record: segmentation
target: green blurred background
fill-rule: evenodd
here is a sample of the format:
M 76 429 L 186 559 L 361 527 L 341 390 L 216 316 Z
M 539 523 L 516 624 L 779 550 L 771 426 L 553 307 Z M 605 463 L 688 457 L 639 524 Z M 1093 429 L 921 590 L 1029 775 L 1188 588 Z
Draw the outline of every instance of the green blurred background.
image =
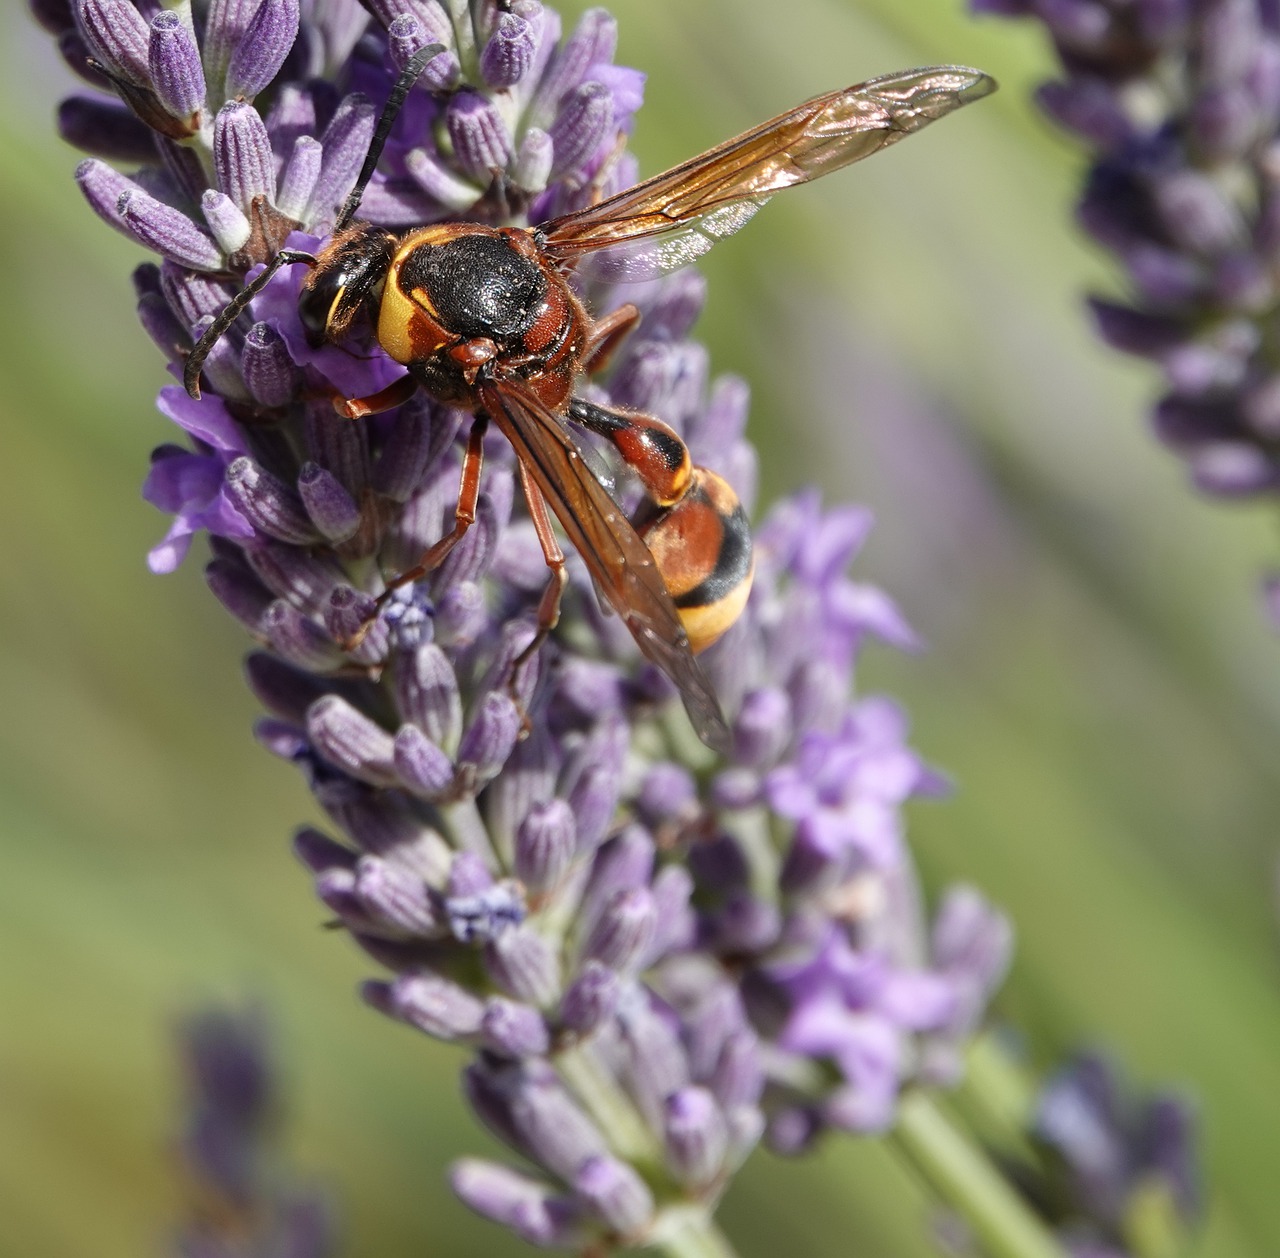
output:
M 1069 227 L 1081 159 L 1030 110 L 1027 94 L 1050 66 L 1036 30 L 964 16 L 958 0 L 701 0 L 620 0 L 621 60 L 650 74 L 635 146 L 650 173 L 822 89 L 912 64 L 962 60 L 997 74 L 1003 92 L 869 164 L 782 200 L 707 261 L 713 296 L 700 328 L 718 368 L 750 379 L 766 501 L 806 482 L 873 506 L 881 522 L 858 572 L 890 589 L 931 646 L 921 658 L 869 653 L 862 686 L 898 694 L 913 712 L 919 747 L 958 780 L 956 798 L 912 811 L 913 836 L 928 887 L 969 879 L 1007 908 L 1018 926 L 1017 963 L 998 1004 L 1040 1066 L 1081 1041 L 1112 1046 L 1142 1080 L 1184 1080 L 1202 1105 L 1210 1212 L 1202 1255 L 1280 1254 L 1280 1036 L 1274 883 L 1280 797 L 1280 643 L 1261 619 L 1257 576 L 1277 555 L 1273 513 L 1200 501 L 1145 430 L 1153 373 L 1100 349 L 1087 331 L 1079 297 L 1109 274 Z M 162 364 L 134 321 L 128 273 L 141 254 L 91 216 L 70 180 L 78 156 L 54 139 L 50 111 L 67 83 L 35 31 L 10 14 L 0 54 L 0 325 L 0 409 L 4 430 L 0 772 L 0 1253 L 46 1258 L 158 1254 L 181 1199 L 169 1159 L 179 1091 L 169 1034 L 176 1014 L 213 998 L 253 994 L 271 1007 L 288 1073 L 291 1158 L 340 1197 L 350 1256 L 517 1254 L 526 1251 L 452 1202 L 441 1176 L 451 1156 L 488 1147 L 457 1099 L 457 1056 L 360 1008 L 352 987 L 371 968 L 330 933 L 287 846 L 292 827 L 315 814 L 298 777 L 257 749 L 248 732 L 256 710 L 239 677 L 243 638 L 203 588 L 198 560 L 168 580 L 148 576 L 143 555 L 166 525 L 138 496 L 149 448 L 172 435 L 151 406 Z M 928 1255 L 924 1195 L 883 1145 L 839 1141 L 803 1164 L 756 1157 L 727 1199 L 723 1221 L 745 1258 L 773 1255 Z

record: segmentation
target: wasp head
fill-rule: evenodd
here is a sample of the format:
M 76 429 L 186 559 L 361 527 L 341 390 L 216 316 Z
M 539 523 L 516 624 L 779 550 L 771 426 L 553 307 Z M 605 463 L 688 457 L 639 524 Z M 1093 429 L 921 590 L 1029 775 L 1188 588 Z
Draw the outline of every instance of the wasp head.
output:
M 315 266 L 305 281 L 299 297 L 299 316 L 312 346 L 342 340 L 362 309 L 370 308 L 380 298 L 394 251 L 395 237 L 385 230 L 357 222 L 334 236 L 320 253 Z

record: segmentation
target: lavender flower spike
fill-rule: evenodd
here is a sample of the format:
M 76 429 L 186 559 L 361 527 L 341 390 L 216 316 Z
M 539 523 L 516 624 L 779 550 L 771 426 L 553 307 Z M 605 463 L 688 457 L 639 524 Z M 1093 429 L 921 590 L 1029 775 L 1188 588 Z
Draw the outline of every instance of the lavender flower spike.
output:
M 1280 233 L 1276 146 L 1280 135 L 1280 14 L 1273 5 L 1249 2 L 1172 5 L 1106 0 L 1088 6 L 1088 21 L 1078 21 L 1083 6 L 1034 4 L 1026 0 L 971 0 L 975 11 L 1033 18 L 1043 24 L 1061 60 L 1061 77 L 1040 87 L 1037 100 L 1047 115 L 1085 144 L 1092 162 L 1076 212 L 1081 225 L 1119 264 L 1126 291 L 1122 297 L 1094 296 L 1088 301 L 1098 333 L 1111 348 L 1151 360 L 1163 375 L 1162 394 L 1151 411 L 1156 436 L 1185 460 L 1195 487 L 1218 497 L 1275 499 L 1280 490 L 1280 381 L 1268 346 L 1280 296 L 1275 279 Z
M 182 1226 L 174 1240 L 174 1255 L 239 1252 L 246 1244 L 299 1258 L 324 1258 L 337 1252 L 335 1229 L 327 1201 L 314 1192 L 281 1187 L 269 1164 L 271 1136 L 278 1119 L 278 1101 L 266 1030 L 259 1012 L 212 1009 L 188 1018 L 179 1029 L 179 1041 L 190 1105 L 181 1142 L 182 1155 L 199 1190 L 190 1221 Z
M 598 1250 L 651 1243 L 675 1255 L 728 1251 L 711 1218 L 732 1176 L 766 1131 L 779 1148 L 796 1125 L 876 1131 L 893 1124 L 900 1089 L 955 1061 L 1003 964 L 1008 931 L 982 901 L 927 940 L 919 920 L 901 805 L 943 784 L 909 747 L 905 715 L 888 699 L 850 699 L 854 661 L 868 638 L 914 641 L 890 602 L 845 576 L 869 525 L 864 512 L 823 509 L 811 493 L 781 503 L 761 522 L 755 592 L 738 625 L 703 657 L 730 718 L 730 753 L 715 759 L 680 722 L 673 689 L 572 564 L 559 627 L 527 661 L 547 572 L 508 444 L 488 449 L 471 530 L 438 569 L 394 592 L 363 639 L 382 575 L 404 571 L 454 527 L 466 417 L 423 396 L 363 420 L 338 419 L 329 399 L 375 395 L 403 375 L 367 330 L 317 348 L 298 314 L 303 265 L 273 271 L 205 362 L 203 396 L 163 389 L 159 405 L 186 439 L 156 452 L 145 493 L 174 520 L 151 565 L 171 571 L 200 530 L 210 534 L 209 587 L 255 639 L 246 674 L 267 711 L 258 740 L 302 772 L 337 839 L 308 827 L 295 840 L 324 909 L 384 973 L 361 989 L 372 1008 L 465 1053 L 464 1090 L 477 1116 L 532 1172 L 464 1160 L 453 1181 L 465 1203 L 535 1244 Z M 181 145 L 164 129 L 135 183 L 98 161 L 81 167 L 80 184 L 97 214 L 167 260 L 137 273 L 144 324 L 175 370 L 236 289 L 282 249 L 319 251 L 365 159 L 379 102 L 426 38 L 448 45 L 448 65 L 410 90 L 360 207 L 362 219 L 391 231 L 449 218 L 528 226 L 634 183 L 635 165 L 619 148 L 641 99 L 643 76 L 614 64 L 615 22 L 592 9 L 562 44 L 556 15 L 529 0 L 507 5 L 370 0 L 371 25 L 345 0 L 210 4 L 197 42 L 205 99 Z M 745 439 L 746 389 L 739 381 L 708 384 L 705 351 L 687 338 L 704 286 L 686 273 L 633 293 L 645 317 L 590 385 L 599 401 L 660 414 L 751 509 L 756 455 Z M 153 74 L 146 26 L 127 20 L 110 56 L 129 73 L 119 146 L 136 152 L 136 126 L 192 104 L 199 77 L 187 38 L 158 16 Z M 103 22 L 124 0 L 80 0 L 81 26 L 106 47 Z M 337 12 L 350 36 L 325 80 L 316 76 L 316 49 L 332 52 Z M 625 296 L 600 286 L 583 294 L 593 309 L 614 309 Z

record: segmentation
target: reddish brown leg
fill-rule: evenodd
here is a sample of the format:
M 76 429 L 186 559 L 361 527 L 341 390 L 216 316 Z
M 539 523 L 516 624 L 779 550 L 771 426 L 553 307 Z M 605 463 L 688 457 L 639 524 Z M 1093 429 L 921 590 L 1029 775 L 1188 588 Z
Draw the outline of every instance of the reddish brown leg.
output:
M 606 369 L 613 354 L 627 334 L 637 326 L 641 317 L 639 310 L 632 303 L 626 303 L 593 323 L 589 329 L 581 361 L 583 370 L 590 376 Z
M 533 656 L 559 620 L 561 597 L 567 581 L 564 553 L 555 535 L 550 513 L 545 499 L 521 460 L 518 464 L 520 481 L 546 564 L 551 571 L 551 576 L 539 602 L 535 636 L 516 658 L 512 664 L 511 685 L 512 689 L 521 669 Z
M 332 400 L 335 411 L 344 418 L 356 419 L 384 412 L 402 404 L 410 399 L 417 390 L 417 381 L 407 373 L 376 393 L 362 398 L 345 398 L 339 395 L 333 395 Z
M 488 424 L 488 416 L 477 414 L 472 426 L 463 460 L 454 526 L 451 532 L 440 539 L 425 552 L 417 565 L 397 575 L 386 583 L 385 589 L 377 598 L 368 620 L 344 645 L 348 651 L 358 646 L 396 589 L 420 579 L 440 565 L 475 521 L 483 459 L 483 440 Z

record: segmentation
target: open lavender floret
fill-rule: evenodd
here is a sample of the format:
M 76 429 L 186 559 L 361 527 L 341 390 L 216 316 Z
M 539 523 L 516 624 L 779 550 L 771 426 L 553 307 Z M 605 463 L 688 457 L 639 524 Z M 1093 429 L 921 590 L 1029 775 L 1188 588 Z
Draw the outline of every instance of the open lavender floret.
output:
M 187 439 L 157 450 L 144 492 L 174 519 L 150 564 L 172 571 L 201 530 L 211 535 L 210 589 L 256 640 L 247 679 L 269 714 L 257 729 L 264 746 L 303 770 L 333 832 L 307 827 L 295 839 L 322 901 L 388 975 L 364 987 L 370 1005 L 471 1053 L 463 1083 L 477 1115 L 531 1167 L 461 1161 L 453 1185 L 471 1206 L 540 1246 L 654 1240 L 710 1210 L 767 1125 L 778 1148 L 800 1149 L 825 1125 L 868 1131 L 888 1126 L 903 1083 L 949 1079 L 1008 957 L 1008 926 L 972 890 L 952 894 L 928 937 L 903 836 L 902 804 L 939 783 L 906 744 L 906 719 L 887 699 L 850 700 L 856 655 L 871 635 L 908 648 L 915 640 L 890 600 L 843 575 L 870 524 L 863 511 L 824 511 L 811 493 L 780 504 L 759 527 L 756 588 L 742 621 L 704 657 L 731 719 L 733 754 L 718 761 L 693 738 L 666 678 L 641 661 L 625 626 L 603 609 L 576 559 L 560 628 L 510 688 L 510 665 L 530 639 L 546 569 L 502 439 L 489 442 L 477 522 L 435 573 L 398 593 L 357 647 L 346 649 L 387 576 L 409 567 L 452 524 L 465 416 L 419 396 L 388 414 L 355 422 L 336 417 L 327 395 L 368 395 L 399 373 L 369 336 L 314 350 L 297 319 L 298 267 L 278 273 L 207 361 L 201 400 L 168 386 L 158 403 Z M 179 376 L 184 355 L 243 278 L 286 243 L 308 249 L 325 236 L 358 171 L 380 103 L 404 62 L 428 41 L 446 44 L 403 110 L 360 214 L 390 227 L 454 217 L 528 223 L 634 181 L 634 163 L 618 146 L 641 99 L 641 75 L 613 64 L 614 21 L 593 9 L 562 43 L 557 16 L 533 2 L 440 6 L 432 0 L 369 0 L 376 22 L 349 0 L 212 0 L 195 18 L 127 0 L 42 0 L 35 6 L 76 66 L 127 102 L 84 96 L 63 107 L 63 134 L 133 172 L 91 158 L 77 173 L 88 202 L 104 220 L 163 257 L 135 273 L 140 318 Z M 741 381 L 710 381 L 706 351 L 687 337 L 704 298 L 701 278 L 687 271 L 656 285 L 588 294 L 595 312 L 634 299 L 645 318 L 595 389 L 608 401 L 660 414 L 751 508 L 755 466 Z

